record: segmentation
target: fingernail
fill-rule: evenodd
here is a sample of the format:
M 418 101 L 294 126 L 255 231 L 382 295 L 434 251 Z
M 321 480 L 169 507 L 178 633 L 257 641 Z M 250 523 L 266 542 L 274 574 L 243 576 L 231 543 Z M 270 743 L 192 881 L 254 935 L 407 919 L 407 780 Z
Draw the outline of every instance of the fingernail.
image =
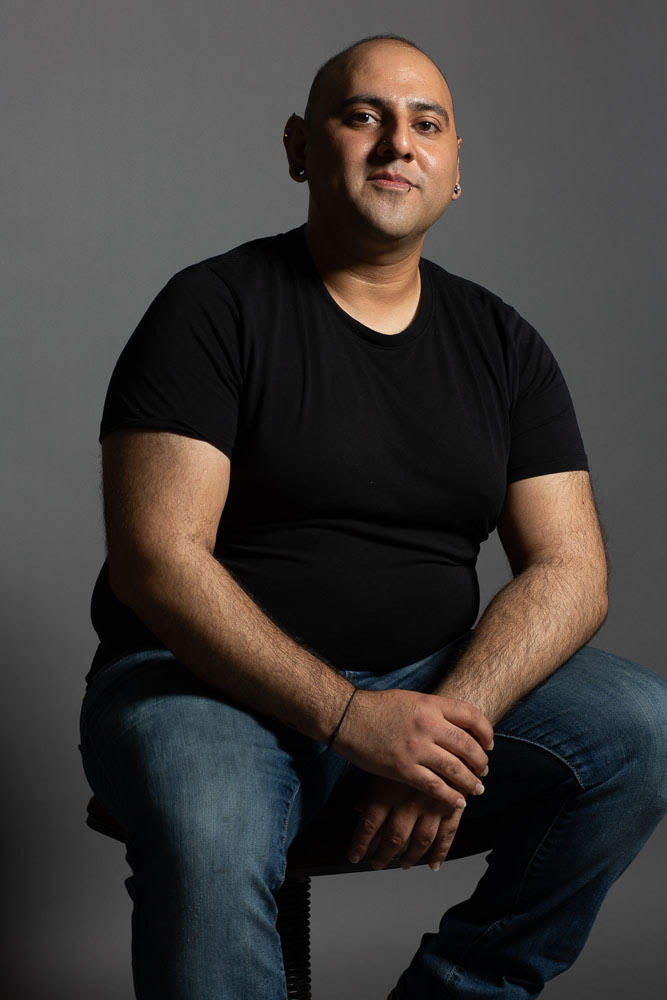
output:
M 351 853 L 353 854 L 350 854 L 348 859 L 350 863 L 357 864 L 360 860 L 360 855 L 356 853 Z
M 494 748 L 494 741 L 492 740 L 488 748 L 488 750 L 493 750 Z
M 484 785 L 480 782 L 479 781 L 475 789 L 475 794 L 479 795 L 483 794 L 485 790 Z
M 431 865 L 430 866 L 432 871 L 434 871 L 434 872 L 439 870 L 441 866 L 441 862 L 437 862 Z
M 489 769 L 488 764 L 487 766 L 483 772 L 481 773 L 481 777 L 488 775 L 489 771 Z
M 459 808 L 464 808 L 466 805 L 466 801 L 464 798 L 460 797 L 456 800 L 455 805 Z

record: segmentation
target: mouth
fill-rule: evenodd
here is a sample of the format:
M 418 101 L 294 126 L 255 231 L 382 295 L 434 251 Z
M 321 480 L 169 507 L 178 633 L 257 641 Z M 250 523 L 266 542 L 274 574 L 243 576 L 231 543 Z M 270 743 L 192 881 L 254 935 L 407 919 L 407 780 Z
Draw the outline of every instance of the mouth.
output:
M 368 179 L 370 183 L 379 188 L 393 190 L 410 191 L 414 185 L 406 178 L 402 175 L 396 173 L 382 172 L 371 176 Z

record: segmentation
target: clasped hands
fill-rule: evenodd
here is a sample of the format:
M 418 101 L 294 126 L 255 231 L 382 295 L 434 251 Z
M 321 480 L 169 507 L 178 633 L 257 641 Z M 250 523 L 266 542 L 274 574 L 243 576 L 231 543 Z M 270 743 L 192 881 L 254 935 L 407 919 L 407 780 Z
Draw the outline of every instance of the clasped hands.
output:
M 452 806 L 434 799 L 401 782 L 372 775 L 363 800 L 353 807 L 362 814 L 359 820 L 348 849 L 348 859 L 354 863 L 364 859 L 372 862 L 372 868 L 381 869 L 396 857 L 401 857 L 401 868 L 408 869 L 419 861 L 430 848 L 429 865 L 436 872 L 449 852 L 463 813 L 464 806 Z
M 493 729 L 485 716 L 471 703 L 448 697 L 391 689 L 383 692 L 358 692 L 356 699 L 356 717 L 350 721 L 343 753 L 371 773 L 363 795 L 354 807 L 361 814 L 347 851 L 350 862 L 371 861 L 374 869 L 384 868 L 394 858 L 401 857 L 401 868 L 408 869 L 429 852 L 428 864 L 437 871 L 450 850 L 466 804 L 465 795 L 483 794 L 484 787 L 479 779 L 488 773 L 488 759 L 485 750 L 493 747 Z M 386 746 L 383 764 L 378 767 L 377 754 L 382 744 Z M 389 754 L 386 745 L 390 733 L 394 734 Z M 361 744 L 358 734 L 362 732 L 367 736 Z

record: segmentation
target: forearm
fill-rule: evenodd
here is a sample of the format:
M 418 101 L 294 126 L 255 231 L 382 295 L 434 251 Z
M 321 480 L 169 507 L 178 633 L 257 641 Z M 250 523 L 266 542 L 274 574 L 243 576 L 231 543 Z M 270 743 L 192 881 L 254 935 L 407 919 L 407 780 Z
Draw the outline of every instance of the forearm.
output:
M 526 694 L 544 680 L 593 636 L 606 618 L 606 570 L 598 564 L 580 560 L 554 558 L 533 564 L 521 572 L 492 599 L 475 629 L 473 638 L 451 673 L 439 684 L 434 693 L 462 699 L 475 704 L 494 725 Z
M 295 642 L 267 617 L 221 564 L 201 546 L 183 545 L 168 557 L 143 564 L 124 574 L 124 585 L 114 584 L 117 594 L 191 672 L 224 694 L 259 713 L 272 716 L 320 743 L 328 740 L 343 712 L 353 689 L 352 685 L 327 664 Z

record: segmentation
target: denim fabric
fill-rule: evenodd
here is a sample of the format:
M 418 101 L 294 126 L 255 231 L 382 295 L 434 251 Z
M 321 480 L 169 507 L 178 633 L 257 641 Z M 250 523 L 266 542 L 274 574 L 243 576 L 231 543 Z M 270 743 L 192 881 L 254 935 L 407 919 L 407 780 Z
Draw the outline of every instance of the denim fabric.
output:
M 286 851 L 299 830 L 318 812 L 336 786 L 362 784 L 368 776 L 331 749 L 225 698 L 195 677 L 166 650 L 145 650 L 108 663 L 91 680 L 81 710 L 81 750 L 85 774 L 95 794 L 128 830 L 127 860 L 133 874 L 125 882 L 132 901 L 132 962 L 137 1000 L 283 1000 L 287 996 L 274 897 L 285 877 Z M 446 910 L 436 933 L 427 933 L 394 990 L 397 1000 L 452 998 L 524 1000 L 538 996 L 545 982 L 570 966 L 581 952 L 606 893 L 645 843 L 667 809 L 667 682 L 651 670 L 586 644 L 497 724 L 484 795 L 470 798 L 454 843 L 464 852 L 469 829 L 488 823 L 487 869 L 470 898 Z M 341 671 L 361 688 L 431 691 L 456 662 L 472 631 L 430 656 L 386 674 Z

